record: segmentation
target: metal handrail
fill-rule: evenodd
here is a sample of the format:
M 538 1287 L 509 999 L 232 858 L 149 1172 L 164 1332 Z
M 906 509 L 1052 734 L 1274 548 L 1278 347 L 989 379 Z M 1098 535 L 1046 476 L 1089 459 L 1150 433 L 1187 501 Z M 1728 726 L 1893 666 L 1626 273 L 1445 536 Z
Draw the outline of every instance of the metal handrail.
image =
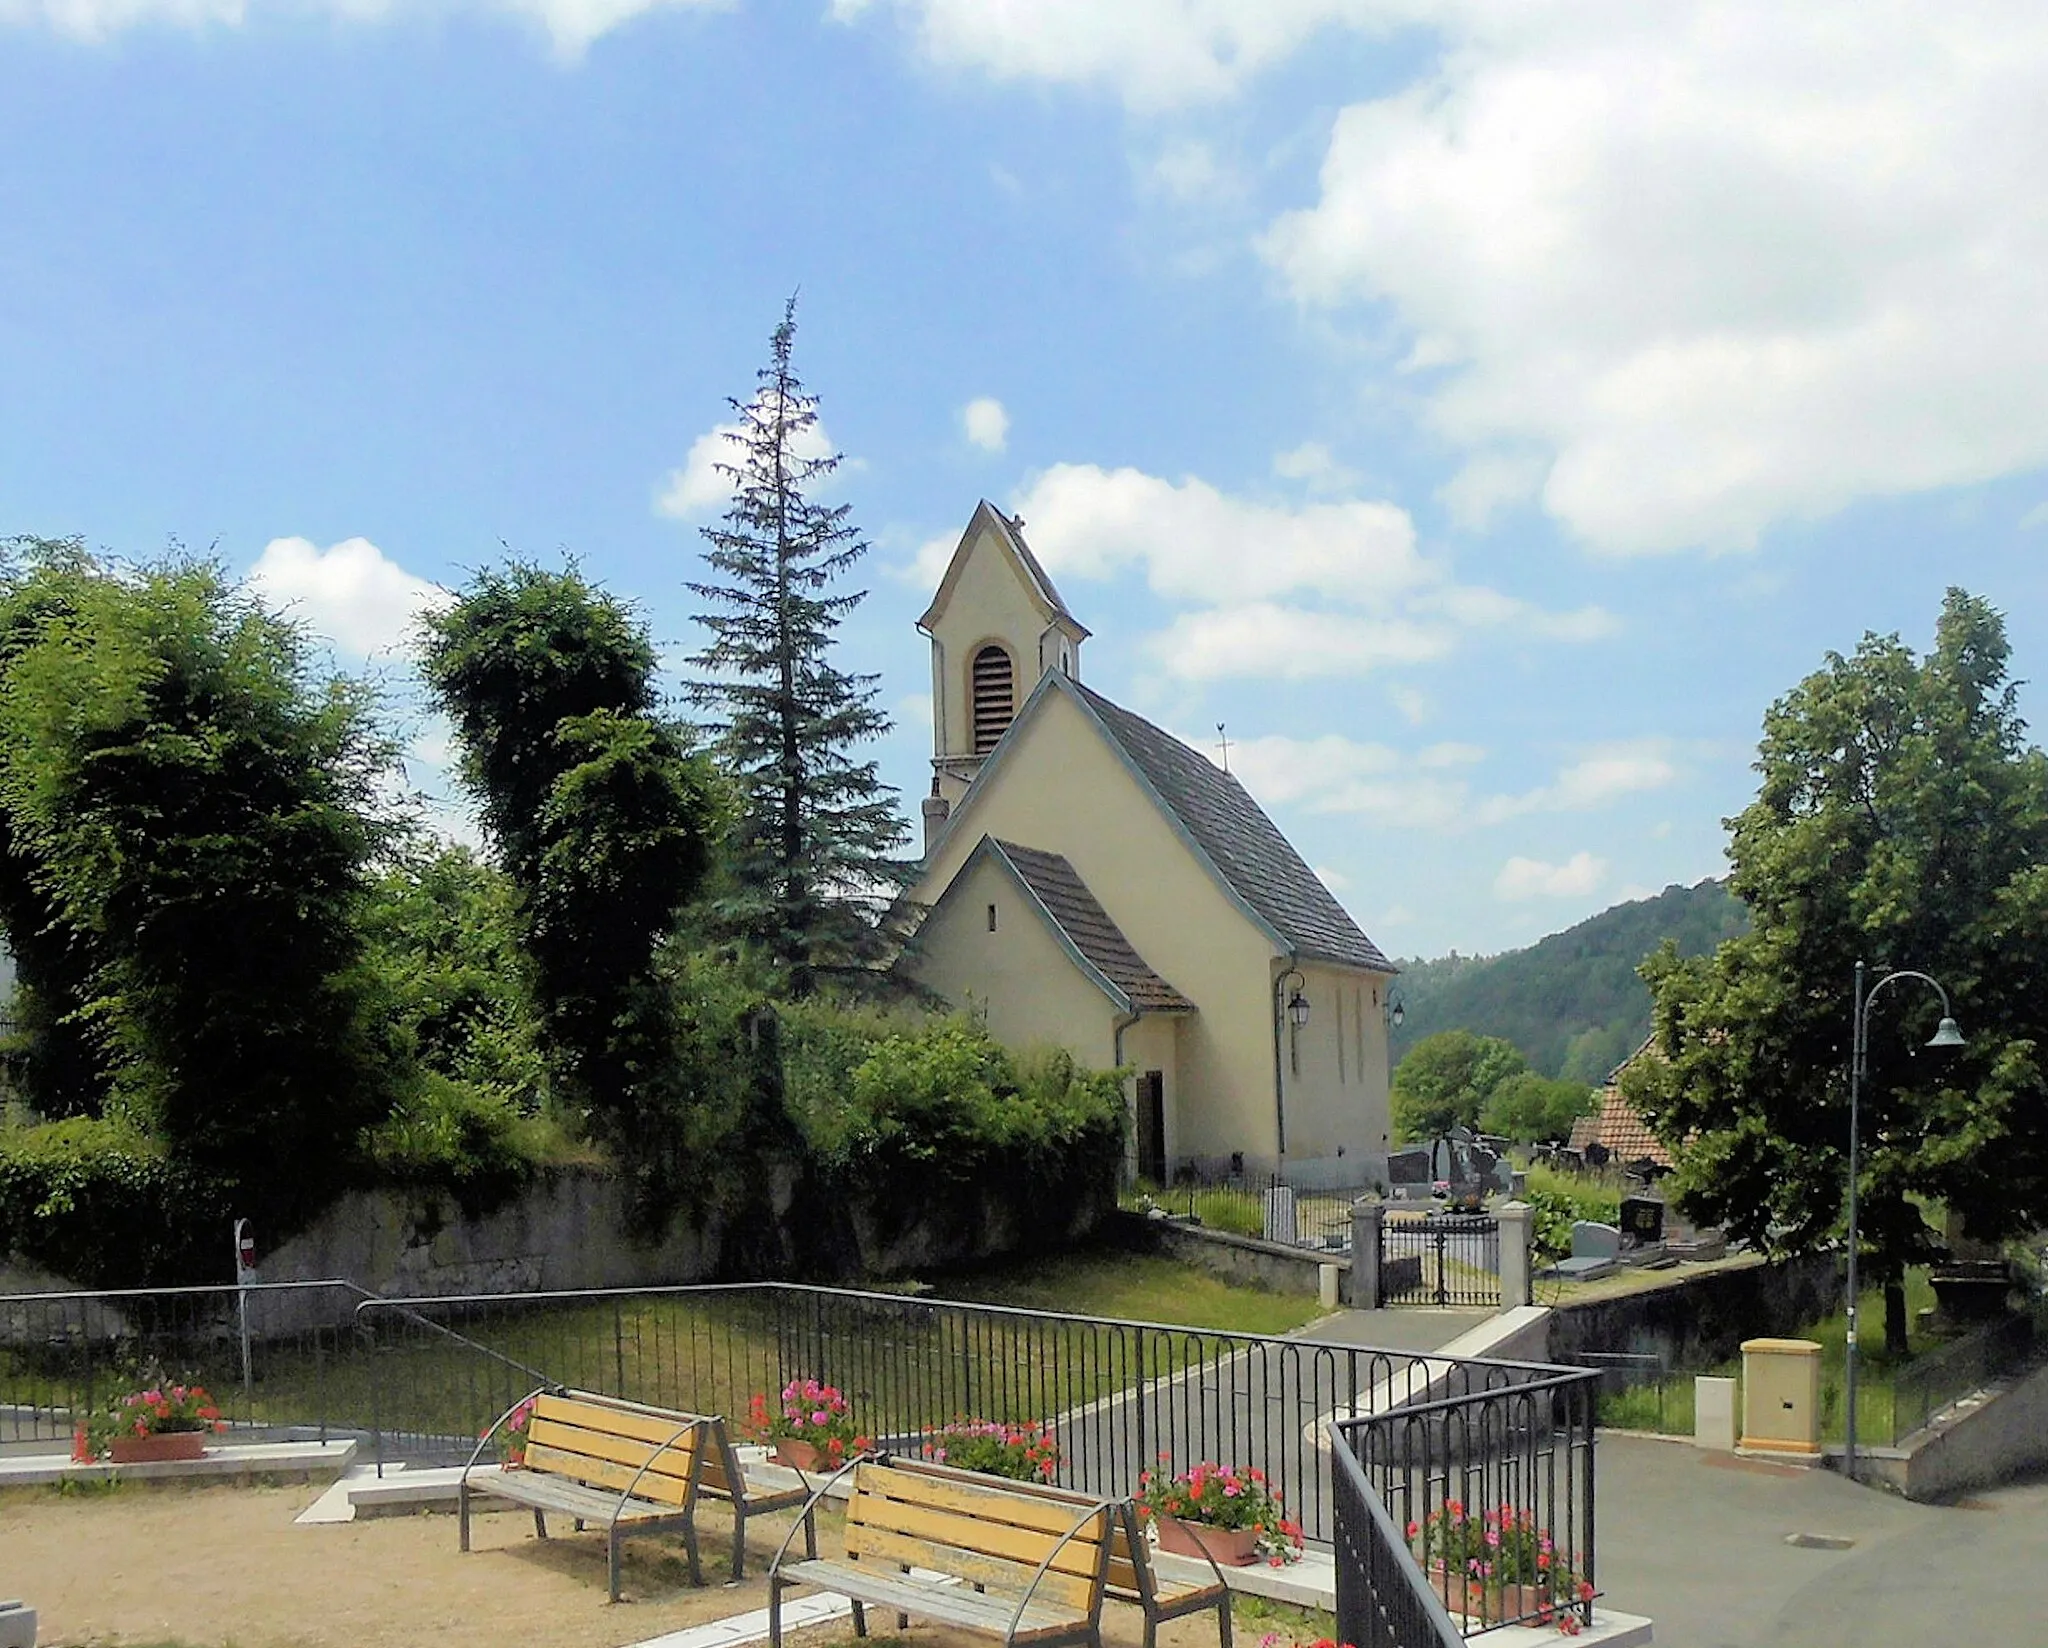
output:
M 1336 1462 L 1334 1468 L 1346 1477 L 1371 1519 L 1373 1533 L 1391 1558 L 1391 1564 L 1408 1590 L 1409 1597 L 1437 1639 L 1437 1648 L 1463 1648 L 1464 1636 L 1414 1558 L 1404 1535 L 1366 1476 L 1344 1434 L 1345 1425 L 1332 1420 L 1328 1427 L 1331 1454 Z M 1361 1424 L 1365 1421 L 1352 1421 L 1345 1424 Z

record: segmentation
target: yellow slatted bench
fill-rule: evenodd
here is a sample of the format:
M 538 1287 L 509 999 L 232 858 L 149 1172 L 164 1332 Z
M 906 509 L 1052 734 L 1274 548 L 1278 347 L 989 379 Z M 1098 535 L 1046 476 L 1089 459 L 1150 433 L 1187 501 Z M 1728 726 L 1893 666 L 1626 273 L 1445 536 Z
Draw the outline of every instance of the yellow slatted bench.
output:
M 466 1466 L 458 1488 L 460 1550 L 470 1550 L 470 1495 L 482 1493 L 531 1507 L 538 1537 L 547 1538 L 546 1515 L 571 1516 L 579 1532 L 587 1523 L 606 1529 L 610 1601 L 620 1600 L 621 1541 L 630 1534 L 674 1530 L 683 1535 L 692 1582 L 702 1584 L 694 1521 L 705 1440 L 712 1420 L 590 1393 L 544 1389 L 527 1398 L 535 1404 L 525 1431 L 524 1466 L 488 1476 L 472 1477 L 481 1456 L 523 1402 L 510 1409 L 487 1431 Z
M 845 1557 L 790 1561 L 790 1531 L 770 1568 L 770 1643 L 781 1648 L 781 1593 L 792 1586 L 810 1586 L 851 1599 L 857 1635 L 866 1635 L 865 1608 L 875 1606 L 897 1613 L 901 1625 L 914 1616 L 999 1637 L 1006 1644 L 1085 1644 L 1101 1648 L 1100 1617 L 1119 1508 L 1115 1501 L 1065 1502 L 997 1478 L 920 1463 L 911 1469 L 885 1455 L 855 1460 L 818 1486 L 813 1501 L 851 1472 L 844 1527 Z
M 1210 1577 L 1190 1582 L 1170 1579 L 1159 1574 L 1134 1503 L 1125 1500 L 1118 1505 L 1118 1517 L 1112 1536 L 1105 1592 L 1109 1600 L 1138 1606 L 1144 1614 L 1144 1648 L 1153 1648 L 1158 1624 L 1210 1610 L 1217 1612 L 1220 1648 L 1233 1648 L 1230 1592 L 1219 1566 L 1209 1558 Z M 1077 1508 L 1097 1502 L 1089 1495 L 1045 1484 L 1029 1483 L 1016 1486 Z M 944 1470 L 940 1465 L 898 1460 L 898 1468 L 913 1470 Z

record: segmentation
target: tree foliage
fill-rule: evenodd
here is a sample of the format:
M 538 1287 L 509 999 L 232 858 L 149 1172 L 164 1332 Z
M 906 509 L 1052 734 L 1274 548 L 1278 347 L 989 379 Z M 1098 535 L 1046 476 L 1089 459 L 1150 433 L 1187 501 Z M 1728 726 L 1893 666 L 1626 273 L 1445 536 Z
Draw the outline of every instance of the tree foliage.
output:
M 1909 980 L 1886 989 L 1869 1018 L 1869 1079 L 1862 1094 L 1861 1235 L 1887 1291 L 1887 1342 L 1904 1348 L 1903 1268 L 1933 1245 L 1918 1199 L 1940 1200 L 1979 1238 L 2003 1238 L 2048 1215 L 2048 1090 L 2040 1055 L 2048 1040 L 2048 1001 L 2038 987 L 2048 965 L 2048 759 L 2024 742 L 2002 618 L 1987 602 L 1952 588 L 1943 603 L 1934 651 L 1919 659 L 1896 637 L 1867 636 L 1851 657 L 1836 655 L 1768 711 L 1758 755 L 1758 798 L 1730 823 L 1734 889 L 1751 910 L 1751 929 L 1707 958 L 1685 961 L 1666 948 L 1643 969 L 1655 997 L 1655 1058 L 1631 1067 L 1626 1090 L 1677 1156 L 1680 1189 L 1691 1209 L 1770 1251 L 1810 1251 L 1838 1237 L 1845 1205 L 1853 964 L 1924 970 L 1945 985 L 1970 1042 L 1958 1052 L 1924 1051 L 1940 1011 L 1935 993 Z
M 1447 1030 L 1423 1038 L 1411 1050 L 1394 1073 L 1391 1091 L 1392 1116 L 1397 1138 L 1404 1140 L 1438 1139 L 1456 1125 L 1476 1129 L 1483 1109 L 1503 1082 L 1528 1070 L 1525 1059 L 1513 1045 L 1502 1038 L 1481 1036 L 1466 1030 Z
M 1591 1112 L 1597 1102 L 1596 1090 L 1583 1081 L 1547 1078 L 1526 1070 L 1502 1080 L 1486 1098 L 1479 1112 L 1479 1127 L 1483 1132 L 1526 1143 L 1559 1143 L 1567 1138 L 1575 1121 Z
M 852 753 L 888 730 L 874 675 L 847 674 L 831 660 L 836 630 L 866 594 L 836 587 L 867 549 L 845 505 L 825 506 L 806 495 L 839 468 L 840 455 L 814 453 L 818 401 L 804 389 L 792 363 L 795 299 L 771 338 L 771 356 L 752 399 L 733 401 L 732 461 L 719 467 L 735 489 L 721 525 L 705 529 L 710 576 L 687 587 L 711 609 L 697 616 L 712 638 L 690 662 L 704 674 L 688 687 L 694 703 L 711 710 L 720 759 L 739 789 L 739 805 L 713 907 L 720 927 L 764 954 L 799 999 L 814 988 L 821 973 L 861 968 L 880 952 L 873 910 L 902 880 L 903 822 L 875 764 Z
M 367 1030 L 358 919 L 370 859 L 383 840 L 372 788 L 390 758 L 360 688 L 313 678 L 297 630 L 265 612 L 211 564 L 180 559 L 140 568 L 102 566 L 72 545 L 33 555 L 7 579 L 0 621 L 0 798 L 13 880 L 4 909 L 45 1022 L 84 1039 L 82 1090 L 52 1095 L 44 1069 L 31 1090 L 56 1114 L 99 1111 L 162 1145 L 175 1169 L 281 1234 L 315 1211 L 353 1170 L 359 1131 L 389 1108 L 391 1075 Z M 61 983 L 42 963 L 50 949 L 62 953 Z
M 675 996 L 662 974 L 660 952 L 704 875 L 718 819 L 718 782 L 677 726 L 655 713 L 653 645 L 632 611 L 569 570 L 555 573 L 518 563 L 478 573 L 451 606 L 427 619 L 424 672 L 455 726 L 465 780 L 476 796 L 516 892 L 515 927 L 527 966 L 554 1092 L 633 1168 L 675 1154 L 659 1141 L 673 1137 L 689 1077 L 678 1065 L 679 1028 Z

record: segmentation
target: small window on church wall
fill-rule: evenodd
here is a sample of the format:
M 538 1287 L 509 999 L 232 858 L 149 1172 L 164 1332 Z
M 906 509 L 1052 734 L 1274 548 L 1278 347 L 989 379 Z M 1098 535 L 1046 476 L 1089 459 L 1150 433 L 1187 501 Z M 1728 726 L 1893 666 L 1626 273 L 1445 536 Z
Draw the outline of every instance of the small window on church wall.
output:
M 988 931 L 993 932 L 997 931 L 997 906 L 991 902 L 987 907 L 987 925 Z
M 980 649 L 973 658 L 971 675 L 974 754 L 982 757 L 992 751 L 1015 715 L 1015 672 L 1013 662 L 1007 650 L 998 645 L 991 644 Z

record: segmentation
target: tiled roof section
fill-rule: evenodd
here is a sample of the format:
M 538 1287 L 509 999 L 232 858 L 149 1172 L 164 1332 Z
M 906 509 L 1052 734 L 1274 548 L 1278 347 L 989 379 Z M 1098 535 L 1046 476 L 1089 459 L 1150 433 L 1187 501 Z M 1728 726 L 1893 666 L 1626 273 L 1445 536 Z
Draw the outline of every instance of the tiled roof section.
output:
M 1158 728 L 1076 682 L 1074 686 L 1232 888 L 1299 956 L 1388 973 L 1397 971 L 1374 943 L 1365 935 L 1235 777 Z
M 1668 1169 L 1673 1165 L 1670 1155 L 1615 1085 L 1602 1089 L 1599 1108 L 1594 1114 L 1579 1119 L 1574 1125 L 1566 1148 L 1582 1152 L 1592 1143 L 1602 1144 L 1615 1164 L 1624 1165 L 1646 1160 Z
M 1146 965 L 1064 856 L 994 840 L 994 846 L 1082 956 L 1130 1000 L 1133 1010 L 1146 1012 L 1191 1011 L 1194 1005 Z

